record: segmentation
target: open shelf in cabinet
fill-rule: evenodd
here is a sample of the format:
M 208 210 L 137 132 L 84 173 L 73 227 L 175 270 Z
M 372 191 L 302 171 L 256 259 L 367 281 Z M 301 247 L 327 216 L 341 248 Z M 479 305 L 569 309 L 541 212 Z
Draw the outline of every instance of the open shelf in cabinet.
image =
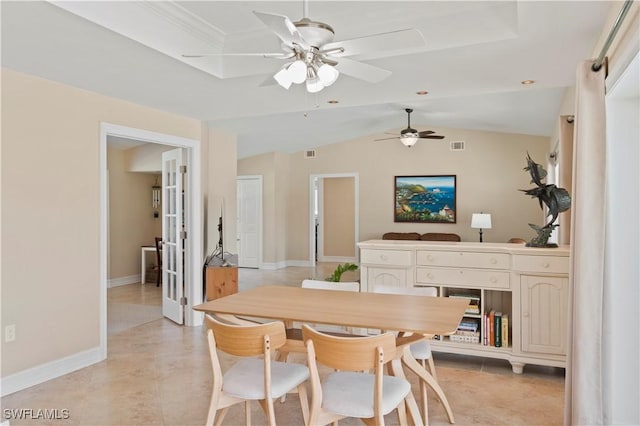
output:
M 500 317 L 512 318 L 512 293 L 509 291 L 491 290 L 476 288 L 441 287 L 439 293 L 443 297 L 464 297 L 469 299 L 469 308 L 464 315 L 459 328 L 455 334 L 448 336 L 441 336 L 440 342 L 448 346 L 453 345 L 476 346 L 491 350 L 504 350 L 511 347 L 511 326 L 509 321 L 506 332 L 507 340 L 504 345 L 495 346 L 495 313 L 500 313 Z M 490 346 L 491 326 L 484 321 L 485 314 L 489 315 L 493 310 L 494 332 L 494 343 Z M 500 320 L 501 334 L 502 338 L 502 322 Z

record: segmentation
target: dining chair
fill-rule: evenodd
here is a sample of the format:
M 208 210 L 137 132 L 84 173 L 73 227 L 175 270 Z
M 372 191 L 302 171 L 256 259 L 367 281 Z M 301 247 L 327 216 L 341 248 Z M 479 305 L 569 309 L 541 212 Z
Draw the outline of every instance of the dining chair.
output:
M 306 349 L 310 374 L 311 394 L 311 401 L 307 425 L 324 425 L 330 423 L 336 424 L 339 419 L 350 417 L 359 418 L 366 424 L 384 425 L 384 416 L 397 408 L 399 424 L 403 425 L 407 423 L 404 399 L 410 392 L 410 383 L 403 377 L 384 375 L 385 364 L 398 361 L 394 335 L 390 333 L 363 337 L 344 337 L 334 336 L 314 330 L 308 324 L 303 324 L 302 331 Z M 321 381 L 318 367 L 318 363 L 332 370 Z
M 286 342 L 285 325 L 279 321 L 260 324 L 239 319 L 232 323 L 207 315 L 205 319 L 209 349 L 213 373 L 213 387 L 206 425 L 220 425 L 230 406 L 243 402 L 245 403 L 245 421 L 248 426 L 251 422 L 249 401 L 258 400 L 268 419 L 268 425 L 276 425 L 273 400 L 281 397 L 287 393 L 298 391 L 304 422 L 307 423 L 309 412 L 306 388 L 306 382 L 309 377 L 309 369 L 305 365 L 272 361 L 271 354 Z M 218 350 L 239 359 L 223 373 L 218 354 Z
M 158 237 L 155 237 L 156 256 L 157 260 L 157 265 L 156 282 L 156 286 L 159 287 L 161 282 L 162 276 L 162 238 Z
M 431 349 L 427 336 L 425 338 L 416 342 L 410 344 L 409 347 L 411 354 L 420 364 L 423 368 L 427 369 L 437 382 L 437 377 Z M 433 287 L 404 287 L 384 285 L 374 285 L 373 292 L 379 293 L 433 297 L 437 297 L 437 288 Z M 427 383 L 420 379 L 421 407 L 422 415 L 426 423 L 428 412 Z M 406 332 L 401 337 L 407 337 Z

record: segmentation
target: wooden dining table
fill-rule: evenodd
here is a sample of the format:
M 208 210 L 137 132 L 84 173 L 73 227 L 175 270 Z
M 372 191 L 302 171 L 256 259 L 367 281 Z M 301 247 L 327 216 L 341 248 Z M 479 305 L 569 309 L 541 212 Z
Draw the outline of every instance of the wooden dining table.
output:
M 318 324 L 325 324 L 379 330 L 390 330 L 402 332 L 415 333 L 413 337 L 400 342 L 398 360 L 432 388 L 445 408 L 450 423 L 454 423 L 454 417 L 443 390 L 433 376 L 416 361 L 411 354 L 408 344 L 425 335 L 447 335 L 455 332 L 468 304 L 467 299 L 438 297 L 424 297 L 405 295 L 308 289 L 289 286 L 268 285 L 255 288 L 217 299 L 195 306 L 194 310 L 214 314 L 223 314 Z M 407 400 L 409 414 L 416 425 L 423 424 L 415 399 L 411 393 Z M 403 375 L 402 369 L 398 362 L 391 365 L 395 375 Z

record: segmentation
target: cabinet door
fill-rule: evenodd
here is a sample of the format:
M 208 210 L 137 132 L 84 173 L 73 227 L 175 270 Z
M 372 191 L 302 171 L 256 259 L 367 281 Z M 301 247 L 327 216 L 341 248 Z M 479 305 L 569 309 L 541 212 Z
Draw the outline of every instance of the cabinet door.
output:
M 521 275 L 522 351 L 527 352 L 562 355 L 566 355 L 566 336 L 568 293 L 568 279 L 560 277 L 551 277 L 527 275 Z
M 370 289 L 377 285 L 392 286 L 405 287 L 409 286 L 407 281 L 408 271 L 406 268 L 395 268 L 373 267 L 368 267 L 368 272 L 367 281 Z

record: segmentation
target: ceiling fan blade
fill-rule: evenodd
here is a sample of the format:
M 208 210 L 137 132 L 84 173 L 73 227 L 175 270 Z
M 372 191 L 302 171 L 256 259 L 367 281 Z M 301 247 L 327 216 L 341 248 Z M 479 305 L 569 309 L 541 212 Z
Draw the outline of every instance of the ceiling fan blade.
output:
M 421 32 L 415 29 L 406 29 L 386 33 L 382 33 L 358 38 L 328 43 L 322 46 L 323 51 L 331 50 L 330 56 L 333 57 L 340 57 L 356 55 L 363 53 L 380 52 L 384 51 L 401 50 L 425 46 L 426 44 Z
M 399 137 L 395 136 L 397 137 L 386 138 L 378 139 L 373 140 L 375 141 L 382 141 L 386 140 L 399 139 Z
M 436 135 L 425 135 L 427 136 L 422 136 L 418 139 L 444 139 L 445 137 L 446 136 Z
M 263 82 L 258 85 L 260 87 L 265 87 L 275 85 L 277 84 L 277 82 L 273 76 L 274 75 L 269 75 Z
M 283 42 L 289 46 L 298 45 L 302 46 L 306 45 L 297 29 L 290 19 L 286 16 L 282 15 L 253 11 L 254 15 L 273 31 Z
M 428 135 L 434 134 L 436 132 L 429 130 L 425 131 L 419 131 L 418 134 L 419 137 L 424 137 Z
M 288 59 L 293 57 L 296 55 L 292 52 L 283 52 L 281 53 L 212 53 L 190 54 L 182 54 L 181 56 L 185 58 L 199 58 L 213 56 L 257 56 L 267 58 L 284 59 Z
M 381 68 L 370 65 L 360 62 L 345 58 L 341 58 L 339 62 L 336 66 L 339 72 L 352 77 L 366 81 L 370 83 L 377 83 L 392 75 L 391 71 L 385 70 Z

